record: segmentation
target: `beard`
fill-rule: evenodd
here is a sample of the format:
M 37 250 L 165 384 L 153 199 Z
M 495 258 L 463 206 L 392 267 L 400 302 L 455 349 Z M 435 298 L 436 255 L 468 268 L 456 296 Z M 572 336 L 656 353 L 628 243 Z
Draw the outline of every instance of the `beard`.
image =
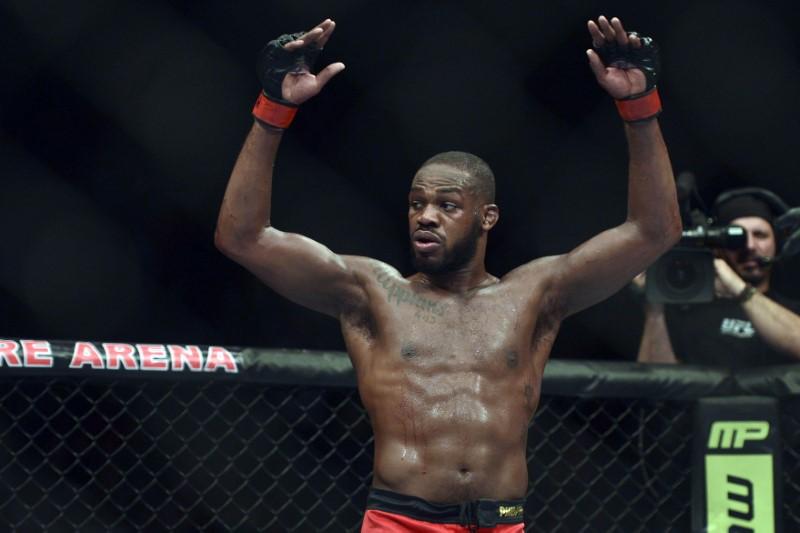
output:
M 752 270 L 740 268 L 734 269 L 744 281 L 754 286 L 760 285 L 763 281 L 769 277 L 770 270 L 769 267 L 759 267 L 758 269 Z
M 479 218 L 477 216 L 474 220 L 469 232 L 464 238 L 454 244 L 453 248 L 449 251 L 445 251 L 440 259 L 435 259 L 430 257 L 418 256 L 414 251 L 412 246 L 412 261 L 415 269 L 420 272 L 431 275 L 443 274 L 456 271 L 468 264 L 475 256 L 477 249 L 478 241 L 482 231 Z
M 743 252 L 736 255 L 734 261 L 727 261 L 742 280 L 754 286 L 758 286 L 770 276 L 771 266 L 759 266 L 755 268 L 746 268 L 742 264 L 749 261 L 758 261 L 758 255 Z

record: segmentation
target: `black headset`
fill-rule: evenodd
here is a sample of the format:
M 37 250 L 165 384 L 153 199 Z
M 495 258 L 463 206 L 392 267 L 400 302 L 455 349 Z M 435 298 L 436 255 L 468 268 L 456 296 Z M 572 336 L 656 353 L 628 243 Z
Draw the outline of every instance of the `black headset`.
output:
M 720 206 L 737 197 L 744 196 L 750 196 L 758 199 L 764 202 L 773 214 L 774 218 L 771 224 L 775 230 L 776 246 L 776 253 L 780 254 L 784 244 L 789 235 L 797 227 L 792 224 L 787 224 L 785 228 L 780 218 L 791 210 L 790 206 L 777 195 L 766 189 L 755 187 L 743 187 L 729 190 L 722 193 L 716 198 L 712 207 L 712 216 L 715 221 L 718 220 L 719 210 Z
M 751 196 L 761 200 L 766 203 L 776 218 L 786 213 L 790 208 L 778 195 L 766 189 L 755 187 L 745 187 L 743 188 L 731 189 L 720 194 L 714 202 L 712 209 L 712 214 L 716 220 L 719 207 L 736 197 L 745 196 Z

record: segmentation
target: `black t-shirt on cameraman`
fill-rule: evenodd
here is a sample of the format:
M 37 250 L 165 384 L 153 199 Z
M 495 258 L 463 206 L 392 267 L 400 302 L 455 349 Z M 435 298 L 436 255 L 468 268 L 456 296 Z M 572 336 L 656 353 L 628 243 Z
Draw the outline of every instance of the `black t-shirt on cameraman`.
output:
M 665 305 L 665 316 L 668 330 L 674 353 L 680 361 L 689 364 L 712 365 L 735 369 L 758 366 L 796 363 L 800 361 L 771 348 L 759 335 L 739 303 L 731 300 L 719 299 L 710 303 L 690 305 Z M 773 292 L 767 292 L 767 296 L 780 304 L 796 313 L 800 312 L 800 302 L 787 299 Z

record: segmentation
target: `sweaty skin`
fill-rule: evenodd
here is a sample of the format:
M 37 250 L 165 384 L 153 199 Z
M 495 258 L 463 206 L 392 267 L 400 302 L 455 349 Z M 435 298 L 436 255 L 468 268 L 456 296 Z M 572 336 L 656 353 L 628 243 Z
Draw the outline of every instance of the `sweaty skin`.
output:
M 271 223 L 272 177 L 282 131 L 256 122 L 249 133 L 229 179 L 218 220 L 215 243 L 222 252 L 252 272 L 271 289 L 298 304 L 338 319 L 356 372 L 361 398 L 372 422 L 375 438 L 374 486 L 439 503 L 455 503 L 478 499 L 523 499 L 527 490 L 526 437 L 529 423 L 539 401 L 543 369 L 562 319 L 612 295 L 674 244 L 680 237 L 681 228 L 671 163 L 656 119 L 624 125 L 629 154 L 627 219 L 618 225 L 598 234 L 570 252 L 525 263 L 499 279 L 484 270 L 487 236 L 499 219 L 499 209 L 458 165 L 428 164 L 419 169 L 411 183 L 408 201 L 408 225 L 416 273 L 406 278 L 390 266 L 374 259 L 337 254 L 307 237 L 278 230 Z M 643 93 L 646 79 L 640 70 L 604 66 L 596 52 L 589 50 L 587 56 L 598 83 L 615 99 Z M 282 98 L 298 105 L 317 94 L 345 65 L 333 62 L 315 75 L 304 69 L 284 78 Z M 628 37 L 618 19 L 600 18 L 587 24 L 595 45 L 641 46 L 637 37 Z M 328 19 L 285 47 L 288 51 L 311 45 L 322 49 L 336 26 Z
M 448 264 L 445 274 L 419 273 L 405 279 L 396 270 L 380 262 L 354 258 L 348 260 L 363 282 L 370 308 L 345 315 L 341 321 L 344 338 L 357 373 L 361 398 L 371 418 L 376 439 L 373 486 L 438 502 L 461 502 L 480 498 L 511 499 L 523 496 L 527 486 L 526 447 L 528 425 L 538 403 L 542 372 L 559 324 L 543 303 L 544 287 L 530 279 L 547 280 L 547 275 L 536 276 L 528 266 L 525 277 L 512 273 L 500 280 L 484 271 L 482 261 L 486 241 L 481 219 L 492 225 L 498 216 L 495 207 L 486 208 L 470 188 L 467 173 L 441 164 L 423 167 L 414 178 L 409 196 L 409 232 L 416 265 L 436 272 L 450 259 L 462 255 L 456 250 L 471 249 L 465 263 Z
M 376 262 L 365 261 L 360 266 L 371 303 L 371 321 L 357 315 L 344 317 L 341 328 L 357 373 L 361 397 L 371 419 L 375 435 L 374 486 L 439 502 L 460 502 L 481 498 L 510 499 L 524 496 L 527 486 L 526 446 L 528 425 L 538 403 L 542 372 L 558 327 L 542 303 L 543 289 L 523 285 L 512 275 L 500 280 L 490 276 L 484 284 L 462 294 L 450 294 L 428 285 L 419 275 L 404 279 L 395 269 Z

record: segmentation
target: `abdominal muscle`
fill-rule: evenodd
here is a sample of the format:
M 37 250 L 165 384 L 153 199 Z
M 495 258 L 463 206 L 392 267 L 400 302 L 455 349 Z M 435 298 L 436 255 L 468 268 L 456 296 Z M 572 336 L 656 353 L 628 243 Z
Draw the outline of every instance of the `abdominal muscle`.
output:
M 528 422 L 532 413 L 530 404 L 525 402 L 523 380 L 519 375 L 487 376 L 475 371 L 452 371 L 410 372 L 395 368 L 381 379 L 375 375 L 369 380 L 374 387 L 362 387 L 362 396 L 370 414 L 375 434 L 374 486 L 440 503 L 453 503 L 479 499 L 508 499 L 523 498 L 527 488 L 527 467 L 525 453 Z M 381 392 L 378 397 L 369 397 L 372 390 Z

